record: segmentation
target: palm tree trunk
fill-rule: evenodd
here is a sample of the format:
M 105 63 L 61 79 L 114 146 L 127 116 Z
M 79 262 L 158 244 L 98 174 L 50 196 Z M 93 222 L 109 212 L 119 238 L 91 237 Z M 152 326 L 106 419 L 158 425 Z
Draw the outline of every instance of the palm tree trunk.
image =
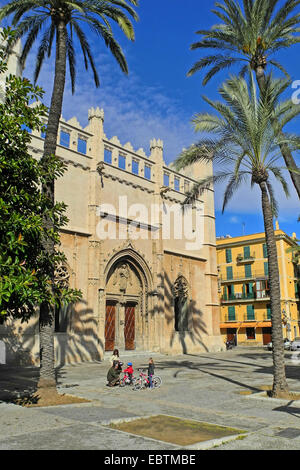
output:
M 286 166 L 289 170 L 290 175 L 295 188 L 298 194 L 300 200 L 300 175 L 295 172 L 290 170 L 300 170 L 297 166 L 290 150 L 286 144 L 280 144 L 281 152 L 285 162 Z M 262 91 L 265 85 L 265 74 L 263 66 L 258 66 L 255 70 L 257 82 L 259 87 L 260 91 Z M 283 136 L 283 133 L 280 134 Z
M 272 397 L 279 397 L 284 394 L 288 393 L 288 388 L 285 371 L 284 352 L 281 312 L 281 303 L 280 286 L 278 262 L 276 243 L 273 224 L 273 215 L 266 183 L 261 181 L 260 186 L 262 194 L 262 205 L 267 247 L 269 270 L 269 278 L 271 305 L 272 325 L 273 362 L 274 367 Z
M 66 72 L 66 39 L 67 35 L 65 23 L 61 21 L 56 24 L 56 58 L 54 83 L 48 120 L 42 162 L 46 169 L 49 159 L 56 151 L 59 122 L 61 116 Z M 38 389 L 56 389 L 55 367 L 54 346 L 54 337 L 55 317 L 54 306 L 44 302 L 40 307 L 40 377 L 38 385 Z M 42 191 L 48 198 L 52 207 L 55 205 L 54 180 L 51 176 L 42 187 Z M 49 237 L 45 242 L 44 247 L 47 257 L 51 259 L 55 252 L 55 247 L 53 242 Z M 53 223 L 49 218 L 45 218 L 44 223 L 47 230 L 53 229 Z M 52 282 L 54 284 L 54 272 L 51 272 Z

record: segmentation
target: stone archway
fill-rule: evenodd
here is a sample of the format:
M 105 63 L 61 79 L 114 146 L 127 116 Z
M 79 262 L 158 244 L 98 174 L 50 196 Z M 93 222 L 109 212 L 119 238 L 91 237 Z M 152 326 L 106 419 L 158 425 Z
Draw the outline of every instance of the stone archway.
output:
M 151 273 L 143 259 L 138 259 L 138 255 L 134 252 L 132 253 L 127 250 L 119 253 L 108 263 L 105 272 L 105 278 L 106 282 L 104 290 L 105 306 L 105 319 L 104 334 L 105 345 L 104 347 L 106 351 L 116 348 L 122 350 L 142 350 L 147 347 L 148 333 L 148 318 L 149 310 L 152 306 L 148 295 L 152 287 Z

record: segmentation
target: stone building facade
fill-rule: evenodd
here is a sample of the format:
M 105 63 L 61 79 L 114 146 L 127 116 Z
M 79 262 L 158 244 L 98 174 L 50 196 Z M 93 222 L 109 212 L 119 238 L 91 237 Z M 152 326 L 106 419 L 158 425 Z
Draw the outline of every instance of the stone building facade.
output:
M 55 191 L 56 199 L 67 204 L 68 225 L 61 232 L 62 248 L 67 256 L 66 277 L 70 285 L 83 291 L 82 302 L 57 310 L 55 342 L 57 364 L 102 359 L 106 351 L 114 349 L 134 351 L 154 351 L 171 354 L 217 351 L 223 348 L 219 326 L 220 312 L 219 308 L 213 188 L 206 192 L 203 198 L 183 212 L 182 205 L 186 193 L 196 180 L 212 173 L 212 167 L 198 163 L 183 173 L 178 173 L 164 162 L 162 141 L 153 139 L 150 144 L 150 152 L 148 156 L 143 149 L 134 150 L 130 143 L 122 145 L 117 137 L 108 138 L 104 131 L 104 110 L 93 108 L 89 110 L 87 127 L 83 128 L 75 117 L 67 121 L 61 118 L 56 154 L 67 164 L 67 172 L 57 181 Z M 38 316 L 23 326 L 9 321 L 0 326 L 0 337 L 6 344 L 6 362 L 38 362 L 39 355 Z M 32 131 L 30 149 L 37 159 L 43 155 L 44 134 Z

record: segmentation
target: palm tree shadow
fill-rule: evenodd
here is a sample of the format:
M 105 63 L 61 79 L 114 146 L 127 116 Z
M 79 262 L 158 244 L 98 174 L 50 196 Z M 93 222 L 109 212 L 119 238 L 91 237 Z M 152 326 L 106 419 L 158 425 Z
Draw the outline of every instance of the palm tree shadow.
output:
M 36 390 L 39 377 L 39 368 L 34 363 L 34 358 L 31 351 L 34 346 L 35 338 L 35 324 L 24 325 L 17 324 L 9 318 L 1 327 L 1 340 L 4 352 L 4 364 L 0 364 L 0 400 L 10 402 L 14 402 L 21 397 L 30 397 Z M 13 360 L 13 365 L 10 364 Z
M 174 298 L 173 289 L 173 283 L 167 273 L 159 274 L 160 284 L 164 286 L 164 294 L 158 294 L 159 306 L 154 308 L 150 313 L 153 316 L 163 313 L 168 326 L 172 328 L 167 329 L 172 332 L 169 337 L 169 346 L 172 347 L 176 341 L 179 341 L 180 347 L 181 345 L 182 354 L 189 354 L 189 348 L 188 343 L 201 345 L 204 351 L 208 352 L 208 348 L 203 340 L 208 334 L 203 312 L 198 308 L 195 300 L 191 299 L 189 303 L 189 315 L 191 320 L 188 329 L 184 331 L 176 331 L 175 328 Z
M 287 404 L 273 409 L 273 411 L 277 411 L 286 413 L 297 418 L 300 418 L 300 407 L 290 407 L 291 404 L 294 403 L 294 400 L 292 400 L 287 403 Z
M 205 364 L 198 365 L 190 361 L 167 361 L 163 362 L 159 360 L 156 364 L 158 368 L 165 369 L 170 368 L 179 369 L 174 372 L 173 376 L 176 380 L 182 369 L 182 368 L 191 370 L 208 375 L 210 376 L 238 386 L 252 391 L 253 392 L 261 392 L 261 389 L 251 385 L 250 384 L 235 380 L 229 376 L 222 375 L 211 370 L 215 367 L 220 367 L 220 363 L 207 363 L 207 367 L 209 370 L 205 369 Z
M 7 364 L 0 364 L 0 400 L 14 402 L 21 397 L 28 400 L 37 390 L 40 369 L 39 364 L 39 354 L 34 356 L 35 337 L 38 327 L 38 314 L 37 317 L 27 325 L 25 323 L 21 326 L 12 321 L 7 321 L 1 328 L 1 334 L 5 347 L 5 355 Z M 55 332 L 56 350 L 56 359 L 55 374 L 57 385 L 60 385 L 65 374 L 63 368 L 65 364 L 89 361 L 101 361 L 100 353 L 103 349 L 103 345 L 97 334 L 97 329 L 98 325 L 93 313 L 92 309 L 86 308 L 86 301 L 81 301 L 77 305 L 69 305 L 66 326 L 63 332 Z
M 98 323 L 91 308 L 86 308 L 87 302 L 82 300 L 75 305 L 71 304 L 69 307 L 68 312 L 67 326 L 65 330 L 60 333 L 56 333 L 57 346 L 57 353 L 56 360 L 57 368 L 61 368 L 67 363 L 72 363 L 90 361 L 100 361 L 101 359 L 100 353 L 103 348 L 103 343 L 99 338 L 97 332 Z

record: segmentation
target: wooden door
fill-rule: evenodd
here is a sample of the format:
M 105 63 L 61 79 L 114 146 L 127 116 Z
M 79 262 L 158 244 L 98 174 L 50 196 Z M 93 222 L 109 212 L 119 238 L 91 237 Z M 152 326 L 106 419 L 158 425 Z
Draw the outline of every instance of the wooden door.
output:
M 124 329 L 125 343 L 125 349 L 128 350 L 134 350 L 135 348 L 135 305 L 133 304 L 126 304 L 125 311 L 125 325 Z
M 264 327 L 263 329 L 262 327 L 263 341 L 263 345 L 267 345 L 268 343 L 272 341 L 272 328 Z
M 234 328 L 228 328 L 227 331 L 227 341 L 232 341 L 236 342 L 236 334 L 237 330 Z
M 113 351 L 115 343 L 115 317 L 116 309 L 115 304 L 111 303 L 107 303 L 106 306 L 105 330 L 105 351 Z

